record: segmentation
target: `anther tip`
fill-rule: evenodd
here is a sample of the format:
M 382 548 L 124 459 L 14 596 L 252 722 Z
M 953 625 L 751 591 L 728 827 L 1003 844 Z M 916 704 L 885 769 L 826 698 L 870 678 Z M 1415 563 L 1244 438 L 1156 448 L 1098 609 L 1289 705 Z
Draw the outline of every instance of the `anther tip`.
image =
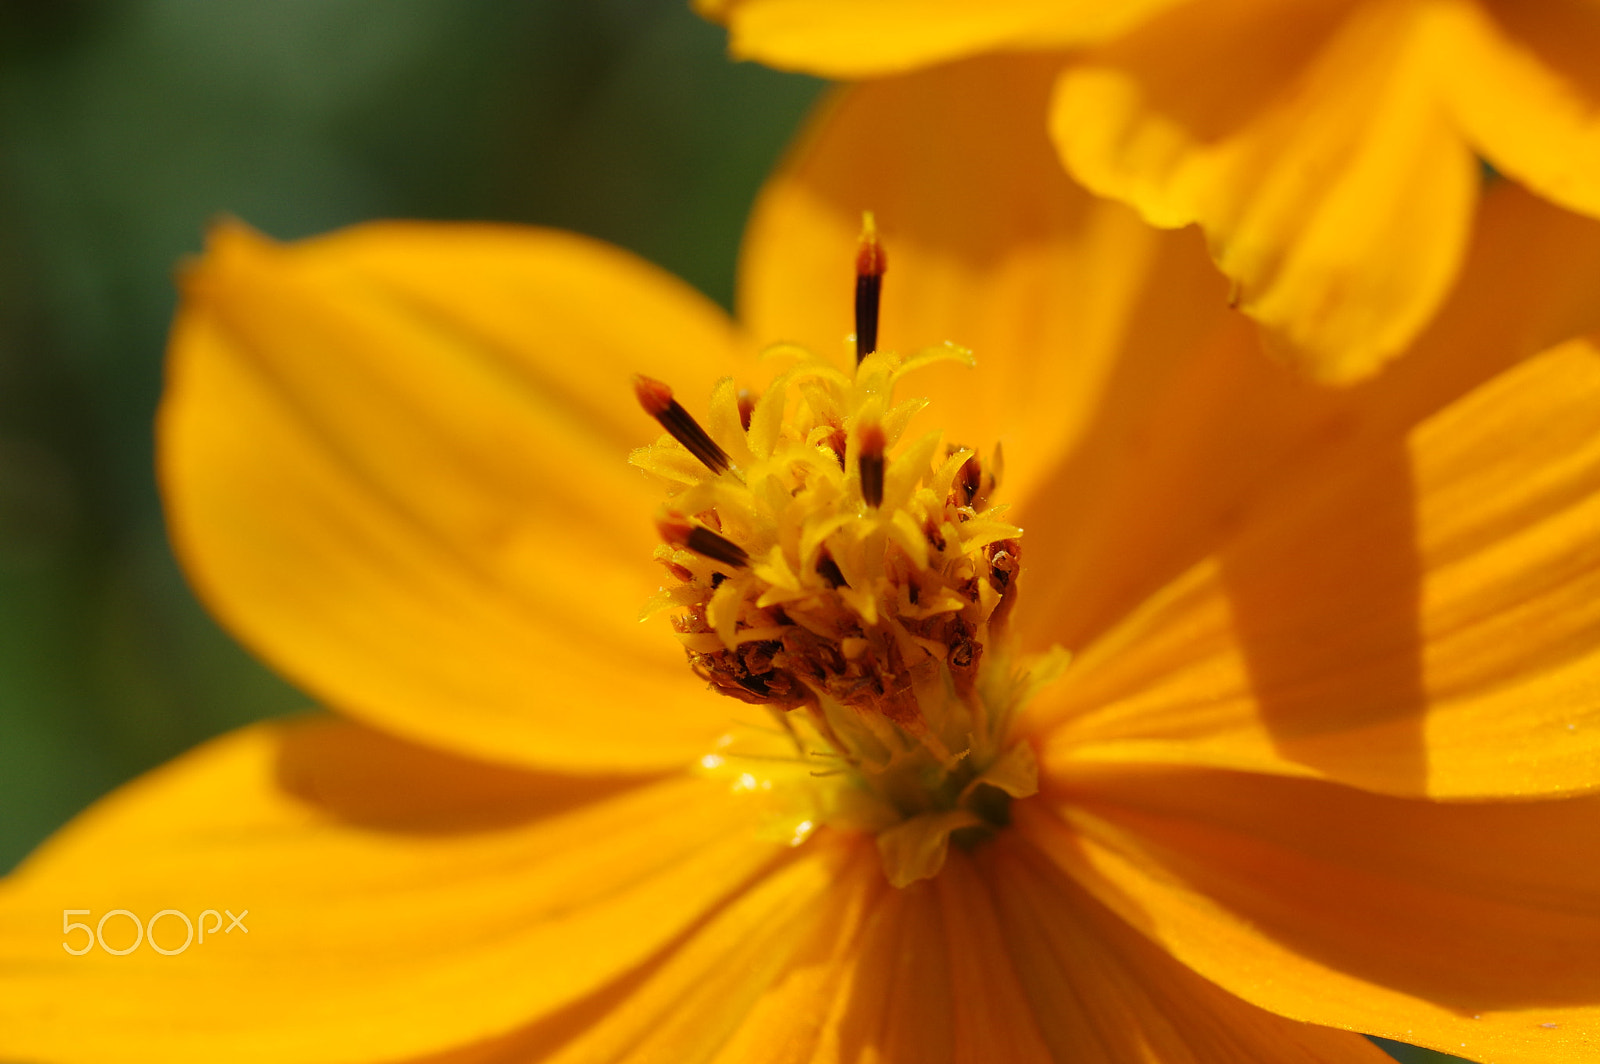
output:
M 871 211 L 863 212 L 863 225 L 856 260 L 855 294 L 856 356 L 858 364 L 876 350 L 879 320 L 882 277 L 886 267 L 884 251 L 878 240 L 875 222 Z
M 652 417 L 658 418 L 671 407 L 673 400 L 672 390 L 666 383 L 636 373 L 632 378 L 636 396 L 643 409 Z
M 741 568 L 749 565 L 749 556 L 742 547 L 711 529 L 693 523 L 681 514 L 669 511 L 659 516 L 656 521 L 657 530 L 664 542 L 678 549 L 690 551 L 731 568 Z
M 860 443 L 859 472 L 863 499 L 870 507 L 877 508 L 882 504 L 884 483 L 884 453 L 887 442 L 880 424 L 872 423 L 861 427 L 858 434 Z
M 886 257 L 882 246 L 879 241 L 874 217 L 871 211 L 864 211 L 862 229 L 859 240 L 856 267 L 857 277 L 881 277 L 886 269 Z
M 752 421 L 754 411 L 758 401 L 757 396 L 748 389 L 740 389 L 737 394 L 737 407 L 742 429 L 749 431 Z
M 656 518 L 656 528 L 663 542 L 680 549 L 685 548 L 694 526 L 683 514 L 667 513 Z

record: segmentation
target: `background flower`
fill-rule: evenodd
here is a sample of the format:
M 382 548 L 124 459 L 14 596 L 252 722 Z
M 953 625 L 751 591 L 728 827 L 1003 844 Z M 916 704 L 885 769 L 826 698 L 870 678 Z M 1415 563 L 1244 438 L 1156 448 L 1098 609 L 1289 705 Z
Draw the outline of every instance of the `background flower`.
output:
M 1483 181 L 1477 157 L 1559 205 L 1594 216 L 1600 213 L 1600 90 L 1591 59 L 1600 49 L 1600 12 L 1576 0 L 1201 0 L 1090 4 L 1014 0 L 978 6 L 939 2 L 804 0 L 705 0 L 699 8 L 729 24 L 735 54 L 835 77 L 873 76 L 983 51 L 1032 52 L 1070 47 L 1048 120 L 1065 165 L 1086 188 L 1134 205 L 1157 226 L 1199 225 L 1234 288 L 1230 298 L 1265 325 L 1276 350 L 1316 378 L 1340 383 L 1360 379 L 1403 350 L 1440 308 L 1461 267 Z

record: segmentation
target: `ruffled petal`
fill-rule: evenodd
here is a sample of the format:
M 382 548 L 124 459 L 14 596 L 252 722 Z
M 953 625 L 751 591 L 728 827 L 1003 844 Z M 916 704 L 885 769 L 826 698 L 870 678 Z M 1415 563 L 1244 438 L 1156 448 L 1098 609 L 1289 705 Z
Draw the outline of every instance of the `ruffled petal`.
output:
M 702 927 L 804 910 L 830 885 L 832 865 L 823 857 L 785 865 L 788 848 L 756 838 L 759 810 L 710 779 L 675 777 L 651 783 L 540 775 L 452 758 L 339 721 L 258 725 L 217 741 L 118 792 L 51 841 L 0 888 L 0 1058 L 79 1062 L 371 1062 L 456 1046 L 508 1031 L 603 988 Z M 135 941 L 133 924 L 120 908 L 152 926 L 151 940 L 120 957 L 96 947 L 77 957 L 88 931 L 61 932 L 66 920 L 100 927 L 107 947 L 120 950 Z M 205 938 L 184 948 L 186 918 Z M 233 930 L 222 909 L 244 918 Z
M 184 281 L 185 300 L 173 332 L 168 390 L 160 421 L 161 473 L 171 531 L 187 571 L 216 616 L 290 678 L 338 710 L 439 746 L 502 762 L 588 768 L 682 765 L 699 754 L 728 718 L 728 705 L 704 695 L 663 620 L 640 626 L 638 612 L 659 584 L 650 520 L 657 499 L 626 456 L 655 432 L 633 399 L 629 373 L 642 370 L 700 396 L 735 365 L 732 327 L 708 300 L 625 253 L 573 236 L 505 226 L 372 225 L 297 245 L 277 246 L 235 224 L 222 226 Z
M 1015 827 L 1105 903 L 1197 972 L 1249 1001 L 1287 1017 L 1354 1029 L 1498 1064 L 1571 1064 L 1592 1059 L 1600 1032 L 1600 867 L 1593 858 L 1600 808 L 1598 798 L 1493 804 L 1446 804 L 1373 795 L 1319 781 L 1204 770 L 1121 769 L 1058 780 L 1040 801 L 1019 804 Z
M 1172 0 L 1132 0 L 1111 4 L 1082 0 L 994 0 L 981 4 L 948 0 L 695 0 L 694 7 L 704 16 L 726 24 L 730 33 L 730 50 L 735 57 L 833 78 L 852 79 L 905 72 L 917 67 L 990 51 L 1055 48 L 1110 38 L 1176 1 Z
M 1470 229 L 1479 180 L 1476 162 L 1437 97 L 1429 45 L 1430 6 L 1406 4 L 1285 3 L 1280 0 L 1222 0 L 1179 7 L 1065 72 L 1054 104 L 1051 127 L 1069 170 L 1094 192 L 1136 205 L 1154 225 L 1201 224 L 1221 270 L 1234 280 L 1237 304 L 1266 327 L 1276 349 L 1308 375 L 1324 382 L 1358 381 L 1401 352 L 1435 313 L 1457 274 Z
M 1379 1064 L 1390 1058 L 1358 1035 L 1289 1020 L 1245 1002 L 1188 970 L 1104 908 L 1015 837 L 978 856 L 1004 939 L 1053 1060 L 1082 1064 L 1122 1064 L 1129 1061 L 1174 1064 Z
M 1594 59 L 1600 52 L 1600 10 L 1580 0 L 1542 0 L 1536 4 L 1514 0 L 1482 0 L 1474 3 L 1455 2 L 1441 9 L 1436 49 L 1441 79 L 1456 120 L 1474 146 L 1500 170 L 1555 202 L 1590 215 L 1600 215 L 1600 74 Z
M 1087 762 L 1155 762 L 1214 765 L 1329 778 L 1387 793 L 1464 798 L 1578 792 L 1600 787 L 1600 714 L 1587 694 L 1600 679 L 1600 554 L 1600 362 L 1591 344 L 1574 341 L 1503 373 L 1524 352 L 1600 315 L 1600 228 L 1508 188 L 1495 196 L 1463 287 L 1419 349 L 1398 372 L 1366 389 L 1271 481 L 1230 512 L 1209 555 L 1113 629 L 1085 643 L 1064 680 L 1038 698 L 1033 717 L 1045 770 L 1062 773 Z M 1475 392 L 1434 414 L 1452 396 L 1487 378 Z M 1241 423 L 1261 416 L 1249 407 L 1238 409 Z

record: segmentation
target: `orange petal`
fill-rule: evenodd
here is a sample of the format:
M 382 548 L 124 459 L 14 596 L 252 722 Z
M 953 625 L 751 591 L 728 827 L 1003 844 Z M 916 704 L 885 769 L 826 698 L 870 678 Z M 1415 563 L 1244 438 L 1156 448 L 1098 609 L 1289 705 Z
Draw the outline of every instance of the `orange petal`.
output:
M 996 911 L 997 901 L 979 863 L 958 852 L 949 859 L 938 877 L 931 881 L 939 899 L 946 939 L 952 959 L 952 1002 L 954 1058 L 962 1062 L 1006 1061 L 1011 1064 L 1053 1060 L 1042 1032 L 1050 1025 L 1054 1004 L 1029 999 L 1018 966 L 1019 951 L 1006 938 L 1001 914 Z
M 702 1060 L 798 1064 L 811 1059 L 808 1051 L 837 979 L 836 954 L 857 939 L 861 914 L 884 886 L 871 850 L 835 837 L 756 883 L 685 936 L 670 952 L 586 999 L 506 1037 L 428 1060 L 427 1064 L 506 1064 L 534 1060 L 552 1064 Z
M 1576 342 L 1517 368 L 1425 424 L 1403 444 L 1378 432 L 1358 437 L 1257 502 L 1217 561 L 1202 564 L 1152 602 L 1098 652 L 1086 654 L 1076 678 L 1040 709 L 1063 720 L 1047 739 L 1041 762 L 1055 772 L 1086 761 L 1179 761 L 1323 776 L 1384 792 L 1456 798 L 1574 792 L 1600 788 L 1600 709 L 1589 696 L 1600 675 L 1600 475 L 1600 351 Z
M 1051 1060 L 1012 967 L 988 891 L 963 854 L 954 854 L 939 878 L 902 890 L 889 890 L 870 841 L 826 836 L 815 857 L 791 862 L 718 912 L 665 958 L 567 1010 L 513 1035 L 415 1064 L 508 1064 L 533 1059 L 556 1064 L 704 1060 L 722 1064 L 841 1064 L 873 1059 L 924 1064 L 1048 1064 Z M 792 888 L 809 880 L 807 892 Z
M 804 947 L 760 948 L 786 937 L 789 927 L 749 926 L 744 944 L 732 941 L 669 978 L 664 967 L 624 997 L 609 997 L 588 1028 L 550 1057 L 547 1030 L 498 1044 L 490 1054 L 447 1058 L 450 1064 L 503 1064 L 536 1057 L 555 1062 L 681 1060 L 700 1054 L 718 1064 L 851 1064 L 862 1060 L 915 1061 L 919 1064 L 1046 1064 L 1054 1060 L 1110 1064 L 1136 1059 L 1171 1064 L 1277 1064 L 1287 1048 L 1306 1064 L 1381 1064 L 1389 1058 L 1359 1036 L 1281 1019 L 1231 996 L 1173 961 L 1035 856 L 1030 863 L 984 851 L 974 857 L 955 852 L 939 877 L 902 890 L 886 890 L 865 846 L 859 849 L 869 861 L 850 864 L 806 926 L 812 938 Z M 754 997 L 755 1005 L 739 1020 L 732 1015 Z M 678 955 L 695 953 L 698 935 Z M 658 991 L 676 985 L 676 997 Z
M 1278 0 L 1221 0 L 1176 9 L 1064 73 L 1053 108 L 1052 129 L 1068 168 L 1093 191 L 1133 204 L 1157 225 L 1201 224 L 1221 269 L 1235 282 L 1238 305 L 1268 328 L 1275 347 L 1309 376 L 1325 382 L 1354 382 L 1401 353 L 1434 314 L 1455 278 L 1468 235 L 1478 183 L 1477 164 L 1436 98 L 1428 39 L 1430 7 L 1404 4 L 1283 3 Z
M 879 868 L 871 869 L 879 889 L 840 926 L 849 933 L 829 938 L 828 963 L 789 977 L 794 989 L 774 999 L 764 1022 L 750 1022 L 717 1060 L 721 1064 L 785 1061 L 801 1062 L 910 1061 L 926 1064 L 1048 1063 L 1049 1057 L 1007 955 L 988 896 L 965 856 L 956 852 L 936 879 L 901 890 L 884 890 Z
M 1594 60 L 1600 53 L 1600 10 L 1577 0 L 1545 0 L 1535 3 L 1510 0 L 1453 4 L 1440 8 L 1438 51 L 1441 78 L 1456 120 L 1474 146 L 1500 170 L 1559 204 L 1592 215 L 1600 215 L 1600 75 Z
M 731 327 L 709 301 L 626 254 L 571 235 L 510 228 L 385 223 L 290 246 L 274 245 L 237 225 L 222 226 L 185 280 L 160 426 L 161 472 L 171 529 L 186 570 L 215 614 L 288 676 L 334 708 L 430 743 L 497 761 L 585 768 L 681 765 L 702 752 L 730 714 L 690 673 L 664 621 L 640 626 L 637 613 L 660 581 L 651 557 L 653 493 L 626 461 L 629 448 L 650 439 L 655 429 L 635 404 L 628 375 L 641 369 L 701 396 L 733 364 Z
M 399 1058 L 499 1034 L 582 998 L 649 959 L 725 904 L 749 925 L 751 905 L 774 919 L 811 907 L 834 875 L 825 856 L 770 871 L 787 849 L 754 838 L 759 811 L 717 782 L 683 776 L 645 784 L 536 774 L 459 760 L 341 722 L 319 720 L 255 726 L 210 744 L 113 795 L 49 843 L 0 889 L 0 1058 L 86 1062 L 366 1062 Z M 129 915 L 105 916 L 120 909 L 153 923 L 157 953 L 147 941 L 123 957 L 96 947 L 77 957 L 87 931 L 61 932 L 65 921 L 98 926 L 111 949 L 135 940 Z M 201 913 L 225 909 L 244 916 L 241 929 Z M 728 902 L 765 869 L 772 878 L 747 897 Z M 184 918 L 209 934 L 185 948 Z
M 1372 795 L 1318 781 L 1201 770 L 1119 770 L 1067 780 L 1043 802 L 1018 804 L 1016 827 L 1107 904 L 1193 969 L 1241 997 L 1284 1016 L 1354 1029 L 1500 1064 L 1560 1064 L 1591 1060 L 1600 1029 L 1600 909 L 1600 868 L 1593 859 L 1600 798 L 1498 804 L 1445 804 Z
M 978 855 L 1007 947 L 1054 1060 L 1083 1064 L 1122 1064 L 1131 1060 L 1170 1064 L 1271 1064 L 1291 1060 L 1304 1064 L 1382 1064 L 1390 1058 L 1357 1034 L 1294 1022 L 1245 1002 L 1183 967 L 1030 851 L 1026 842 L 1011 837 Z
M 1111 5 L 1085 0 L 994 0 L 979 5 L 958 0 L 695 0 L 694 7 L 704 16 L 725 23 L 730 31 L 730 50 L 735 57 L 834 78 L 851 79 L 903 72 L 921 66 L 993 50 L 1037 49 L 1059 47 L 1109 38 L 1171 4 L 1176 0 L 1132 0 Z
M 1600 786 L 1600 714 L 1585 693 L 1600 681 L 1600 572 L 1591 548 L 1600 535 L 1600 364 L 1589 344 L 1568 344 L 1492 379 L 1502 366 L 1577 324 L 1600 322 L 1600 228 L 1509 189 L 1496 193 L 1461 291 L 1401 371 L 1351 394 L 1354 403 L 1282 471 L 1271 488 L 1235 506 L 1211 556 L 1104 635 L 1085 644 L 1067 676 L 1034 706 L 1044 768 L 1060 773 L 1089 762 L 1175 762 L 1318 776 L 1395 794 L 1464 797 L 1575 792 Z M 1484 377 L 1490 382 L 1436 415 L 1429 412 Z M 1249 407 L 1237 411 L 1243 423 L 1261 416 Z M 1212 494 L 1201 486 L 1196 501 L 1207 507 Z

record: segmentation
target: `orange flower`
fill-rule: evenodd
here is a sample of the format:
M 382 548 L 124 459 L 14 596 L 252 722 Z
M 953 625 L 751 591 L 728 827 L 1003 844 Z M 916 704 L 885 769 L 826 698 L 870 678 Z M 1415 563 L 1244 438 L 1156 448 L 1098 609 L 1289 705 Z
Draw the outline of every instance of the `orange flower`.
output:
M 345 718 L 265 723 L 216 741 L 114 795 L 48 843 L 0 888 L 0 1057 L 54 1062 L 1009 1061 L 1377 1062 L 1363 1030 L 1506 1064 L 1592 1060 L 1600 1030 L 1600 865 L 1593 860 L 1600 783 L 1600 366 L 1594 341 L 1548 342 L 1600 324 L 1598 229 L 1504 185 L 1492 191 L 1457 294 L 1399 369 L 1342 393 L 1310 387 L 1261 359 L 1249 323 L 1227 312 L 1200 243 L 1071 189 L 1034 122 L 1049 69 L 982 62 L 857 89 L 835 104 L 765 191 L 749 229 L 740 323 L 628 254 L 570 235 L 493 226 L 373 225 L 284 248 L 228 225 L 186 279 L 160 430 L 173 535 L 197 587 L 238 634 Z M 877 207 L 889 260 L 879 333 L 886 349 L 969 343 L 978 368 L 937 361 L 896 383 L 932 399 L 908 430 L 883 389 L 899 358 L 874 355 L 849 374 L 847 277 L 863 202 Z M 635 370 L 669 382 L 732 468 L 660 440 L 624 461 L 651 434 L 633 396 Z M 779 395 L 752 337 L 803 345 L 787 404 L 742 404 L 724 375 Z M 702 676 L 752 699 L 708 693 L 663 620 L 635 620 L 663 579 Z M 1019 674 L 1056 645 L 1076 656 L 1006 724 Z M 939 425 L 982 456 L 970 467 L 919 439 Z M 686 436 L 659 387 L 642 383 L 646 406 Z M 184 946 L 185 919 L 210 936 Z
M 869 77 L 985 50 L 1081 49 L 1064 56 L 1049 120 L 1060 155 L 1073 176 L 1094 192 L 1134 205 L 1153 225 L 1201 225 L 1220 269 L 1236 284 L 1231 298 L 1266 327 L 1274 346 L 1316 378 L 1340 383 L 1362 378 L 1406 348 L 1440 308 L 1460 274 L 1480 194 L 1479 157 L 1556 205 L 1600 217 L 1600 9 L 1584 0 L 1141 0 L 1127 3 L 1009 0 L 980 4 L 937 0 L 698 0 L 702 12 L 727 22 L 735 54 L 835 77 Z

